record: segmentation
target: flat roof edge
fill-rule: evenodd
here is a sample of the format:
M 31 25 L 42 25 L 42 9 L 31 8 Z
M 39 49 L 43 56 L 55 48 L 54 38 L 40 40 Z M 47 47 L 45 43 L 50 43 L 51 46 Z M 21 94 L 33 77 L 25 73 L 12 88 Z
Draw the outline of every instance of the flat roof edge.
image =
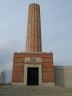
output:
M 22 53 L 48 53 L 46 52 L 19 52 Z

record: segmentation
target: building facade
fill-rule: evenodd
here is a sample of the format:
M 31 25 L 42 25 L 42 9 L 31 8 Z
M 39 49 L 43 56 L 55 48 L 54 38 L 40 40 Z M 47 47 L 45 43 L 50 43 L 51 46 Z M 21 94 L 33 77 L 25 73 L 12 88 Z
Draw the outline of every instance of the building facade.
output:
M 36 52 L 27 52 L 23 53 L 14 53 L 13 68 L 12 79 L 12 83 L 16 82 L 15 83 L 15 84 L 19 83 L 17 84 L 27 85 L 49 85 L 54 86 L 54 74 L 53 59 L 53 53 L 38 52 L 34 53 Z M 31 82 L 31 84 L 29 84 L 27 83 Z M 37 70 L 35 69 L 36 67 L 37 69 Z M 35 83 L 36 81 L 36 84 Z
M 41 30 L 40 15 L 40 6 L 37 4 L 31 4 L 29 5 L 28 16 L 27 30 L 26 43 L 26 47 L 25 52 L 15 53 L 14 52 L 13 63 L 12 78 L 12 85 L 16 85 L 14 84 L 21 85 L 40 85 L 49 86 L 53 86 L 55 85 L 54 78 L 54 73 L 53 58 L 53 53 L 50 53 L 42 52 L 42 48 L 41 35 Z
M 27 30 L 26 41 L 26 45 L 25 52 L 21 52 L 19 53 L 15 52 L 13 56 L 13 63 L 12 76 L 12 80 L 11 85 L 22 85 L 26 86 L 31 85 L 32 87 L 32 85 L 36 86 L 34 85 L 41 86 L 39 85 L 46 86 L 55 86 L 55 85 L 63 87 L 72 88 L 72 66 L 54 66 L 53 63 L 53 53 L 42 52 L 42 48 L 41 35 L 41 29 L 40 12 L 40 6 L 37 4 L 31 4 L 29 5 L 28 16 Z

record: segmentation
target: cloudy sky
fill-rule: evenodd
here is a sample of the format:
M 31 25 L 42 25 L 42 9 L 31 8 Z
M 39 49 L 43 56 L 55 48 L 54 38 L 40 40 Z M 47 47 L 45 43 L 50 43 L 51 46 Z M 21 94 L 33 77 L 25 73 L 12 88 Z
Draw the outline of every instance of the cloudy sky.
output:
M 44 52 L 48 52 L 52 51 L 53 52 L 54 66 L 61 66 L 72 65 L 72 6 L 72 0 L 0 0 L 0 72 L 2 72 L 5 68 L 7 75 L 7 80 L 8 82 L 11 81 L 12 74 L 13 58 L 13 54 L 15 51 L 19 52 L 23 52 L 25 51 L 26 37 L 27 26 L 28 12 L 28 8 L 29 4 L 34 3 L 38 3 L 40 5 L 41 23 L 42 42 L 42 51 Z

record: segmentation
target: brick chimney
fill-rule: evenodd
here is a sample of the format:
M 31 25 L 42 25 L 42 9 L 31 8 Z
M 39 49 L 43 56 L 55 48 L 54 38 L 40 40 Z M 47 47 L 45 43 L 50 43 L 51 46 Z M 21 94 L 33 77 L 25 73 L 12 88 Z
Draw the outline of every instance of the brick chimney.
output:
M 42 48 L 41 35 L 41 28 L 40 15 L 40 6 L 39 5 L 34 3 L 35 4 L 30 4 L 29 7 L 28 12 L 28 16 L 27 29 L 26 41 L 26 45 L 25 52 L 42 52 Z

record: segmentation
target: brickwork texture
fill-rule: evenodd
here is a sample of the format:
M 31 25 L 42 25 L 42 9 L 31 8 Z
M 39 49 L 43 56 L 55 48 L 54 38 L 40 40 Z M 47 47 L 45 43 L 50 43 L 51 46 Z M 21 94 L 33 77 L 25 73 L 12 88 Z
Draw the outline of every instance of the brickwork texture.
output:
M 42 59 L 42 63 L 27 63 L 30 64 L 42 64 L 42 82 L 54 82 L 54 73 L 53 60 L 53 54 L 51 53 L 45 53 L 47 54 L 43 53 L 14 53 L 13 66 L 12 80 L 12 82 L 24 82 L 24 64 L 28 64 L 24 62 L 25 57 L 41 57 Z
M 40 16 L 40 6 L 37 4 L 31 4 L 29 5 L 28 16 L 27 30 L 26 43 L 26 47 L 25 52 L 37 52 L 37 53 L 14 53 L 13 62 L 13 67 L 12 78 L 12 82 L 24 82 L 24 64 L 26 64 L 28 64 L 26 63 L 24 61 L 25 57 L 41 57 L 42 59 L 42 63 L 35 63 L 32 64 L 43 64 L 42 65 L 42 82 L 54 82 L 54 74 L 53 59 L 53 53 L 39 53 L 38 52 L 42 52 L 42 48 L 41 37 L 41 31 Z M 32 63 L 31 63 L 27 63 L 31 65 Z
M 26 45 L 25 52 L 42 52 L 42 48 L 41 37 L 41 29 L 40 16 L 40 6 L 37 4 L 30 4 L 29 7 L 28 13 L 28 17 L 27 30 L 26 41 Z

